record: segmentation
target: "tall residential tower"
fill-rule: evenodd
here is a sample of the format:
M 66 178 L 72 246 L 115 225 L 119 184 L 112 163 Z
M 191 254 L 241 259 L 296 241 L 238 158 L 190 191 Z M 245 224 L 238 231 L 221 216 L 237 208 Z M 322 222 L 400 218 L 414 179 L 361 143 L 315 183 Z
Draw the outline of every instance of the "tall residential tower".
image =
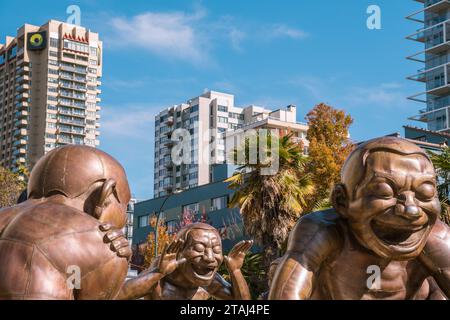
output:
M 237 129 L 250 130 L 248 129 L 268 128 L 290 130 L 294 132 L 297 139 L 302 140 L 307 149 L 306 133 L 308 125 L 296 122 L 296 107 L 291 105 L 286 108 L 273 111 L 265 108 L 252 105 L 244 108 L 236 107 L 234 103 L 234 95 L 212 91 L 209 91 L 199 96 L 191 99 L 184 103 L 170 107 L 160 112 L 155 118 L 155 138 L 154 193 L 155 198 L 176 192 L 207 184 L 215 180 L 213 166 L 226 163 L 226 146 L 225 139 Z M 190 140 L 191 164 L 176 165 L 171 157 L 172 151 L 176 144 L 171 137 L 174 131 L 181 128 L 189 132 Z
M 19 28 L 15 37 L 6 37 L 6 44 L 0 44 L 0 165 L 16 171 L 20 164 L 32 168 L 38 159 L 53 148 L 68 144 L 83 144 L 95 147 L 99 144 L 99 99 L 102 71 L 102 44 L 97 33 L 92 32 L 82 27 L 51 20 L 42 26 L 25 25 Z
M 434 131 L 439 131 L 450 132 L 450 119 L 449 115 L 450 101 L 450 75 L 449 71 L 450 53 L 450 1 L 446 0 L 414 0 L 423 4 L 423 7 L 406 18 L 420 24 L 420 28 L 413 34 L 406 38 L 412 40 L 422 43 L 423 47 L 421 51 L 408 57 L 408 59 L 422 63 L 423 67 L 419 69 L 417 73 L 407 78 L 426 84 L 424 91 L 408 98 L 412 100 L 420 102 L 425 104 L 425 107 L 420 110 L 418 115 L 411 117 L 411 119 L 426 123 L 428 129 Z

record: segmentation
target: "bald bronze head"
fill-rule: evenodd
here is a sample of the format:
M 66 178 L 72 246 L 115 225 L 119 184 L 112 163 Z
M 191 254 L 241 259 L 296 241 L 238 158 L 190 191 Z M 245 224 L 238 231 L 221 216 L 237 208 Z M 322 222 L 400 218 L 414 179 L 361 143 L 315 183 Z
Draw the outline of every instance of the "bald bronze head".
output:
M 440 213 L 440 204 L 436 188 L 436 176 L 433 165 L 425 152 L 420 148 L 407 140 L 393 137 L 384 137 L 372 140 L 360 145 L 350 154 L 343 167 L 341 175 L 341 183 L 335 187 L 332 197 L 334 207 L 341 216 L 347 220 L 353 234 L 361 244 L 381 257 L 399 260 L 407 260 L 418 256 L 425 245 L 429 234 Z
M 124 169 L 116 160 L 106 153 L 92 147 L 77 145 L 70 145 L 52 150 L 40 159 L 31 172 L 28 187 L 28 199 L 35 199 L 49 198 L 53 196 L 65 197 L 67 205 L 78 203 L 81 210 L 91 215 L 102 222 L 108 222 L 118 228 L 124 227 L 126 220 L 126 208 L 131 196 L 127 179 Z
M 184 245 L 178 254 L 178 259 L 185 258 L 186 262 L 177 269 L 175 276 L 182 276 L 186 283 L 192 286 L 206 286 L 211 283 L 217 271 L 224 259 L 222 251 L 222 246 L 220 234 L 215 228 L 207 224 L 201 223 L 195 223 L 182 228 L 177 235 L 177 239 L 183 239 Z

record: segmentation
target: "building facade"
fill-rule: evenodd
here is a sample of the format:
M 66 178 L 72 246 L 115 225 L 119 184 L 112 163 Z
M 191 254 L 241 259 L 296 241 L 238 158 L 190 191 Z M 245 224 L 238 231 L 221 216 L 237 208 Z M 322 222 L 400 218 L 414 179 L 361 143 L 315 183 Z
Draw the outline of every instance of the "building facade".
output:
M 227 162 L 227 153 L 225 139 L 233 132 L 260 128 L 287 129 L 294 131 L 297 138 L 303 141 L 306 149 L 308 145 L 306 138 L 307 125 L 296 121 L 296 107 L 291 105 L 286 108 L 273 111 L 266 108 L 252 105 L 244 108 L 234 106 L 234 95 L 212 91 L 209 91 L 182 104 L 172 106 L 160 112 L 155 118 L 155 133 L 154 198 L 159 197 L 204 185 L 213 181 L 213 166 Z M 189 135 L 188 145 L 190 152 L 190 163 L 175 164 L 172 158 L 173 148 L 180 143 L 180 137 L 175 137 L 177 129 L 184 129 Z
M 134 217 L 135 205 L 137 202 L 136 198 L 132 198 L 128 204 L 127 207 L 127 221 L 126 225 L 123 230 L 125 236 L 131 245 L 132 245 L 133 239 L 133 233 Z
M 408 57 L 409 60 L 420 62 L 422 65 L 415 75 L 408 77 L 408 79 L 423 83 L 425 87 L 423 91 L 408 98 L 421 103 L 425 106 L 419 110 L 418 114 L 410 118 L 427 124 L 427 130 L 448 132 L 450 129 L 450 119 L 449 115 L 450 101 L 450 77 L 449 79 L 450 47 L 448 46 L 450 39 L 450 1 L 446 0 L 415 0 L 424 6 L 406 18 L 420 24 L 419 30 L 406 38 L 418 42 L 422 45 L 421 51 Z
M 99 39 L 99 35 L 85 28 L 51 20 L 42 26 L 37 26 L 26 24 L 19 28 L 15 37 L 6 37 L 6 44 L 0 44 L 0 165 L 15 171 L 21 165 L 31 168 L 43 155 L 54 148 L 68 144 L 82 144 L 95 147 L 99 145 L 100 91 L 102 72 L 102 43 Z

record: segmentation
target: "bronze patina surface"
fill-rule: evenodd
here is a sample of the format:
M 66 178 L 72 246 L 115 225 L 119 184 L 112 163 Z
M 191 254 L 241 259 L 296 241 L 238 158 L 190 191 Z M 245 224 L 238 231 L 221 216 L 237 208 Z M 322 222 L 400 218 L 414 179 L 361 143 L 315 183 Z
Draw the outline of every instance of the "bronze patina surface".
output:
M 0 299 L 112 299 L 116 297 L 125 279 L 128 267 L 127 259 L 131 253 L 128 243 L 120 230 L 125 225 L 127 217 L 126 210 L 130 197 L 130 191 L 124 170 L 116 160 L 102 151 L 87 146 L 66 146 L 50 152 L 39 161 L 31 173 L 28 188 L 28 199 L 14 207 L 0 210 Z M 72 276 L 79 270 L 79 284 Z
M 236 245 L 227 256 L 223 256 L 221 238 L 218 231 L 210 225 L 199 223 L 195 223 L 181 229 L 172 243 L 165 249 L 160 257 L 156 259 L 151 267 L 136 278 L 126 282 L 118 299 L 135 299 L 143 297 L 152 300 L 205 300 L 211 297 L 218 299 L 231 300 L 250 300 L 249 289 L 241 271 L 245 256 L 252 246 L 253 241 L 242 241 Z M 231 279 L 231 285 L 217 272 L 223 261 L 225 263 Z
M 432 164 L 425 152 L 415 145 L 403 139 L 390 137 L 384 137 L 369 141 L 357 147 L 347 159 L 341 174 L 341 183 L 336 186 L 332 195 L 333 209 L 307 215 L 300 219 L 290 236 L 287 252 L 278 267 L 271 287 L 269 298 L 290 300 L 307 299 L 440 299 L 450 296 L 450 228 L 438 219 L 441 209 L 436 188 L 436 175 Z

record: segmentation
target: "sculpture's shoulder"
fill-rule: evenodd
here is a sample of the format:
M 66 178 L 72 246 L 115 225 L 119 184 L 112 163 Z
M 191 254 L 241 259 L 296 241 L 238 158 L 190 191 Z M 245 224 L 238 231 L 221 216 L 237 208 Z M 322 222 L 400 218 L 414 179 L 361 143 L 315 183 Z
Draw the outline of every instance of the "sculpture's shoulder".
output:
M 17 206 L 13 207 L 12 207 L 1 209 L 0 212 L 0 235 L 2 232 L 17 215 L 20 211 L 21 210 L 17 208 Z
M 77 265 L 83 268 L 83 273 L 89 272 L 110 261 L 116 259 L 122 264 L 122 260 L 127 260 L 118 257 L 103 240 L 104 236 L 99 227 L 100 222 L 87 214 L 76 209 L 65 205 L 46 201 L 28 201 L 16 207 L 18 211 L 5 228 L 0 236 L 0 240 L 29 246 L 33 247 L 46 257 L 54 266 L 62 272 L 66 270 L 69 265 Z
M 438 220 L 434 226 L 429 236 L 427 243 L 425 247 L 425 251 L 427 251 L 431 253 L 437 251 L 445 251 L 450 258 L 449 250 L 450 246 L 450 227 L 443 222 Z
M 8 225 L 3 232 L 2 238 L 7 238 L 11 240 L 21 241 L 36 244 L 51 238 L 59 237 L 59 238 L 77 233 L 90 232 L 95 232 L 100 224 L 97 220 L 83 212 L 71 207 L 65 205 L 46 201 L 34 200 L 30 200 L 9 209 L 14 211 L 13 218 L 9 219 Z
M 342 220 L 333 208 L 308 214 L 299 219 L 291 234 L 289 239 L 288 250 L 296 251 L 298 252 L 312 249 L 323 250 L 333 248 L 338 248 L 341 246 L 343 239 L 340 226 Z

